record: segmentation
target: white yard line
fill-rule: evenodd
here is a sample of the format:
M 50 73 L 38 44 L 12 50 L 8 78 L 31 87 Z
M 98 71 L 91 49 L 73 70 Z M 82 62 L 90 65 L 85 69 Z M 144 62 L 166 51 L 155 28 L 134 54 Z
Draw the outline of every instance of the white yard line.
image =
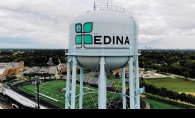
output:
M 96 90 L 95 89 L 87 88 L 88 87 L 83 87 L 83 88 L 92 90 Z M 81 86 L 75 85 L 79 87 Z
M 55 99 L 50 97 L 40 93 L 39 94 L 50 99 L 54 100 L 55 101 L 59 101 Z M 36 92 L 35 91 L 35 93 L 36 93 Z

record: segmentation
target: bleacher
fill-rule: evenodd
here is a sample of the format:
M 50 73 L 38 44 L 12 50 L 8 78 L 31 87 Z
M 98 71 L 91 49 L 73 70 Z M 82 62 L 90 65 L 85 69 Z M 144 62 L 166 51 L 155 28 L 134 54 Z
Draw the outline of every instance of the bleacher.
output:
M 93 78 L 89 76 L 84 76 L 83 82 L 86 83 L 94 85 L 98 85 L 98 78 Z M 109 82 L 109 80 L 107 83 L 107 87 L 112 87 L 113 86 L 113 82 Z M 80 75 L 77 75 L 76 80 L 78 82 L 80 82 Z M 69 79 L 72 80 L 72 78 Z
M 93 80 L 92 78 L 89 82 L 89 84 L 97 84 L 98 83 L 98 79 L 93 78 Z
M 33 101 L 15 92 L 11 90 L 7 89 L 6 88 L 5 93 L 6 95 L 18 102 L 26 107 L 35 108 L 37 107 L 37 103 L 36 103 Z M 40 104 L 40 109 L 47 109 L 47 108 L 41 105 Z

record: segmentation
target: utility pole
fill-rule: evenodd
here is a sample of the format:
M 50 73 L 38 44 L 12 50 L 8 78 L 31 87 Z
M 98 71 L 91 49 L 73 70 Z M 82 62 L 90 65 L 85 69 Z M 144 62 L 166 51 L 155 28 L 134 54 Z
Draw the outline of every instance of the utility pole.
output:
M 94 2 L 94 11 L 95 9 L 95 0 Z
M 40 83 L 39 76 L 35 76 L 35 80 L 36 90 L 36 99 L 37 105 L 37 109 L 40 109 L 40 105 L 39 92 L 39 87 Z

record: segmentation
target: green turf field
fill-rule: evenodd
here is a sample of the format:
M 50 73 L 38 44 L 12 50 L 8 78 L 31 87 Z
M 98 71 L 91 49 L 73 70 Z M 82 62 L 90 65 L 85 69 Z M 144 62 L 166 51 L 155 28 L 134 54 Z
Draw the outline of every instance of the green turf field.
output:
M 147 83 L 149 83 L 155 85 L 157 88 L 164 87 L 168 89 L 169 90 L 171 90 L 177 92 L 188 92 L 195 93 L 195 81 L 193 81 L 193 82 L 181 77 L 173 77 L 175 78 L 169 77 L 165 77 L 167 78 L 148 78 L 143 80 Z
M 62 80 L 55 80 L 47 82 L 42 82 L 40 86 L 40 98 L 64 109 L 65 105 L 65 92 L 61 92 L 62 88 L 65 88 L 66 86 L 66 81 Z M 83 89 L 84 93 L 91 92 L 96 92 L 92 94 L 85 94 L 83 98 L 83 109 L 94 109 L 98 107 L 98 103 L 97 98 L 98 100 L 98 95 L 97 90 L 99 89 L 92 87 L 85 87 L 84 85 Z M 27 85 L 19 87 L 19 89 L 33 95 L 35 95 L 36 87 L 35 85 Z M 116 94 L 107 93 L 107 102 L 110 102 L 115 100 L 121 98 L 121 96 L 122 95 Z M 76 97 L 76 108 L 79 108 L 78 103 L 79 105 L 79 97 Z M 79 93 L 79 85 L 77 85 L 76 88 L 76 95 L 80 94 Z

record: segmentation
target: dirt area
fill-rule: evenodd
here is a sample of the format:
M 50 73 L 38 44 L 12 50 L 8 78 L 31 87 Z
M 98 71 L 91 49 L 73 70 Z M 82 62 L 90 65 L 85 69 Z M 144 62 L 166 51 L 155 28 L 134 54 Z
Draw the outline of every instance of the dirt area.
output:
M 195 92 L 184 92 L 186 94 L 190 94 L 194 96 L 195 96 Z M 180 95 L 182 92 L 178 92 Z
M 182 102 L 179 100 L 176 101 L 187 105 L 195 106 L 194 104 L 189 104 L 185 102 Z M 194 109 L 195 109 L 195 108 L 194 107 Z
M 140 74 L 140 76 L 144 77 L 145 78 L 150 78 L 163 77 L 168 77 L 165 75 L 161 74 L 150 71 L 144 72 L 143 70 Z
M 155 73 L 150 75 L 156 76 L 159 77 L 164 75 L 160 74 Z
M 140 93 L 140 97 L 145 98 L 146 96 L 147 95 L 141 94 Z

